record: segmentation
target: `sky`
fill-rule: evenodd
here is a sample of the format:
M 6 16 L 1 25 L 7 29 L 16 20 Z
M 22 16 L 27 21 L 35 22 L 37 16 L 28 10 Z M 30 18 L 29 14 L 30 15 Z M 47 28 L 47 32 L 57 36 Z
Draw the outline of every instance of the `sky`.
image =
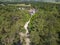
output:
M 16 2 L 27 1 L 35 1 L 46 2 L 53 2 L 60 1 L 60 0 L 0 0 L 1 1 L 6 2 L 4 1 Z

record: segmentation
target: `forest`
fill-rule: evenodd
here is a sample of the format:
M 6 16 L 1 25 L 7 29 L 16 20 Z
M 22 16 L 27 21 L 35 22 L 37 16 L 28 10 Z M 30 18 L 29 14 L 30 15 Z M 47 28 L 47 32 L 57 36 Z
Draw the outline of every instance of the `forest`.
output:
M 28 26 L 30 36 L 29 37 L 31 41 L 30 45 L 60 45 L 60 4 L 54 3 L 44 3 L 40 2 L 42 3 L 31 3 L 32 6 L 31 7 L 36 9 L 37 11 L 32 17 L 30 22 Z M 21 32 L 25 33 L 26 32 L 24 28 L 23 29 L 25 22 L 26 24 L 26 20 L 27 22 L 31 16 L 30 15 L 28 11 L 26 10 L 20 10 L 15 6 L 6 5 L 4 6 L 0 5 L 0 45 L 25 45 L 25 42 L 21 43 L 20 42 L 19 32 Z
M 25 32 L 25 29 L 23 27 L 26 21 L 28 21 L 28 20 L 30 16 L 29 14 L 26 10 L 22 11 L 24 10 L 20 10 L 16 7 L 12 6 L 0 6 L 0 45 L 17 45 L 17 44 L 19 41 L 19 32 Z
M 28 27 L 29 29 L 31 42 L 31 45 L 60 45 L 60 4 L 48 3 L 39 3 L 41 4 L 37 3 L 34 5 L 33 3 L 32 6 L 37 9 L 38 9 L 38 10 L 35 15 L 34 14 L 32 19 L 31 17 L 31 22 L 30 22 Z

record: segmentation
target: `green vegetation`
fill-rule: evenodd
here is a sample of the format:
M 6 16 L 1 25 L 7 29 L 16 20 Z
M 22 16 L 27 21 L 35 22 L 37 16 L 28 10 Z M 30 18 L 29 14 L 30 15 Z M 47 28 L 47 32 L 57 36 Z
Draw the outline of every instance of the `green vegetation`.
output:
M 60 4 L 52 3 L 42 3 L 38 2 L 40 3 L 31 3 L 32 7 L 30 8 L 34 7 L 36 10 L 36 14 L 33 15 L 31 19 L 31 22 L 29 24 L 29 28 L 28 26 L 30 36 L 31 44 L 32 45 L 60 45 Z M 0 4 L 0 45 L 20 45 L 21 44 L 20 41 L 19 32 L 21 32 L 25 33 L 24 24 L 29 20 L 30 16 L 29 12 L 26 10 L 21 10 L 17 9 L 20 8 L 15 6 L 10 5 L 6 5 L 8 4 L 1 6 Z M 24 44 L 25 45 L 25 42 L 23 42 Z
M 19 32 L 25 32 L 25 31 L 24 27 L 23 27 L 27 20 L 28 21 L 30 17 L 30 16 L 27 10 L 19 10 L 18 7 L 10 6 L 0 6 L 0 45 L 17 45 L 18 41 L 20 40 L 19 37 Z
M 48 3 L 36 3 L 31 5 L 36 8 L 37 9 L 38 9 L 37 13 L 31 18 L 31 21 L 28 28 L 29 28 L 30 36 L 31 41 L 31 45 L 60 45 L 59 41 L 60 43 L 60 5 L 59 7 L 60 4 Z

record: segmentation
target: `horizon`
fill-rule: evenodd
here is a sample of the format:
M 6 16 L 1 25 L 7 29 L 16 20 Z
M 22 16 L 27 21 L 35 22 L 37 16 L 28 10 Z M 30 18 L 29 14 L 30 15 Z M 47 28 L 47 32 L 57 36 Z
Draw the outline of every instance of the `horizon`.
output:
M 0 0 L 0 2 L 60 2 L 60 0 Z

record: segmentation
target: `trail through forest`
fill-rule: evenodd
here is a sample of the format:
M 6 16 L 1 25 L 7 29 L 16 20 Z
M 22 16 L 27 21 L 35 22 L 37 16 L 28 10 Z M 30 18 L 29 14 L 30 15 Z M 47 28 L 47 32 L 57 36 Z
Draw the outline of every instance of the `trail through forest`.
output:
M 25 33 L 20 32 L 19 35 L 20 35 L 20 39 L 22 43 L 25 41 L 25 44 L 23 45 L 30 45 L 30 41 L 31 42 L 29 37 L 30 37 L 28 29 L 28 24 L 29 24 L 32 17 L 32 15 L 36 14 L 35 13 L 35 9 L 30 9 L 29 11 L 31 16 L 29 20 L 25 23 L 24 28 L 26 31 Z
M 29 35 L 30 37 L 28 29 L 28 25 L 30 22 L 31 17 L 25 24 L 24 27 L 26 31 L 25 33 L 21 32 L 19 33 L 21 42 L 24 43 L 22 42 L 25 41 L 25 45 L 30 45 L 30 40 Z M 22 39 L 24 38 L 24 40 Z

